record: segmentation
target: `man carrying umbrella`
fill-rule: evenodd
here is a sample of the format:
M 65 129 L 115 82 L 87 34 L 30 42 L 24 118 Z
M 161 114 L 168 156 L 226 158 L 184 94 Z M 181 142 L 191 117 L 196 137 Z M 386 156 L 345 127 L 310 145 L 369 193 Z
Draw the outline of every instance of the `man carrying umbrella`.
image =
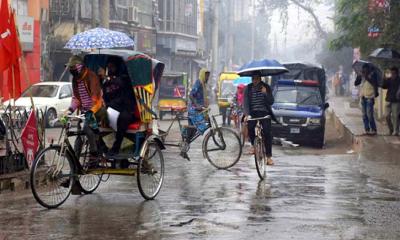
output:
M 372 71 L 370 65 L 366 62 L 362 67 L 361 76 L 357 76 L 355 83 L 355 87 L 356 86 L 360 85 L 360 92 L 362 108 L 365 133 L 369 135 L 377 135 L 377 129 L 374 117 L 374 110 L 375 98 L 379 96 L 378 89 L 378 83 L 377 76 L 376 72 Z
M 400 90 L 400 86 L 399 69 L 396 67 L 391 67 L 391 73 L 389 78 L 385 78 L 382 85 L 382 89 L 387 89 L 386 102 L 386 119 L 388 126 L 390 135 L 397 136 L 399 135 L 399 127 L 400 105 L 400 96 L 397 96 L 397 94 Z
M 100 119 L 100 110 L 102 107 L 102 100 L 100 82 L 96 74 L 90 70 L 85 66 L 81 57 L 74 55 L 69 60 L 66 66 L 69 67 L 69 70 L 73 77 L 72 83 L 73 91 L 73 96 L 70 107 L 65 114 L 69 115 L 78 109 L 85 114 L 85 121 L 83 129 L 88 139 L 89 143 L 90 158 L 94 164 L 98 157 L 97 138 L 97 124 L 96 117 Z
M 270 115 L 274 120 L 274 116 L 272 110 L 272 105 L 274 102 L 274 98 L 272 94 L 272 91 L 269 85 L 261 81 L 261 72 L 255 71 L 252 76 L 252 82 L 246 88 L 244 92 L 244 113 L 246 117 L 250 116 L 253 118 L 261 118 Z M 271 123 L 271 119 L 264 119 L 260 120 L 260 124 L 262 124 L 264 141 L 267 160 L 266 158 L 266 165 L 273 165 L 274 163 L 272 159 L 272 142 Z M 255 128 L 258 121 L 248 121 L 247 125 L 248 127 L 248 133 L 250 140 L 252 146 L 250 154 L 254 154 Z

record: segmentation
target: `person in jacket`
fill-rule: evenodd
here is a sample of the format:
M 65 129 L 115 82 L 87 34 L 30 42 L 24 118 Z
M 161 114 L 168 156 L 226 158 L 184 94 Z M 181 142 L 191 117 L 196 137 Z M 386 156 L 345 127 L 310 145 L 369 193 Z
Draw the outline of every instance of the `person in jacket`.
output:
M 377 135 L 377 130 L 376 123 L 374 117 L 374 110 L 375 98 L 379 96 L 378 89 L 378 82 L 376 73 L 371 70 L 370 65 L 366 63 L 362 67 L 361 75 L 357 76 L 355 83 L 355 87 L 360 85 L 360 94 L 362 107 L 364 128 L 365 130 L 365 134 L 370 135 Z
M 105 76 L 103 82 L 102 86 L 104 103 L 107 108 L 111 108 L 119 112 L 119 115 L 117 121 L 117 129 L 116 133 L 115 140 L 112 147 L 108 153 L 109 156 L 113 156 L 119 153 L 119 152 L 125 133 L 128 129 L 129 125 L 137 120 L 134 113 L 136 107 L 135 100 L 132 87 L 130 86 L 129 77 L 121 75 L 120 71 L 118 68 L 118 62 L 114 59 L 110 59 L 107 64 L 108 76 Z
M 244 113 L 247 121 L 248 117 L 255 118 L 261 118 L 270 115 L 272 118 L 259 120 L 263 130 L 263 135 L 265 147 L 266 155 L 267 159 L 266 160 L 267 165 L 273 165 L 274 163 L 272 159 L 272 142 L 271 123 L 271 119 L 276 121 L 272 111 L 272 104 L 274 103 L 274 99 L 271 88 L 268 84 L 262 82 L 261 77 L 261 73 L 257 72 L 252 76 L 252 83 L 248 84 L 244 92 Z M 252 147 L 251 148 L 250 154 L 254 154 L 255 128 L 258 121 L 248 121 L 247 124 L 248 129 L 248 133 Z
M 88 138 L 90 157 L 91 160 L 97 160 L 99 154 L 98 150 L 97 141 L 98 136 L 97 131 L 97 123 L 96 116 L 99 120 L 103 102 L 102 100 L 100 82 L 96 74 L 89 69 L 84 65 L 83 60 L 80 56 L 74 55 L 69 60 L 67 64 L 70 72 L 73 77 L 72 81 L 73 95 L 70 106 L 65 114 L 70 115 L 78 109 L 85 115 L 85 120 L 83 130 Z
M 396 95 L 400 90 L 400 83 L 399 70 L 397 67 L 393 67 L 389 70 L 391 74 L 389 78 L 385 78 L 382 85 L 382 89 L 387 89 L 386 100 L 386 119 L 389 130 L 389 134 L 395 136 L 399 136 L 399 128 L 400 106 L 400 98 Z

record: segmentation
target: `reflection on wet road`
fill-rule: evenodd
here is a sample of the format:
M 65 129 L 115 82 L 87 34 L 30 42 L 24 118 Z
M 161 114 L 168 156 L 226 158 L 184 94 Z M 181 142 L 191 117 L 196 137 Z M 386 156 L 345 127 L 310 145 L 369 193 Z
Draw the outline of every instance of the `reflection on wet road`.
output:
M 55 210 L 46 210 L 37 204 L 29 192 L 17 195 L 0 195 L 0 238 L 13 239 L 191 239 L 382 239 L 400 239 L 400 196 L 399 189 L 362 173 L 357 155 L 329 155 L 321 156 L 306 154 L 296 154 L 296 150 L 282 150 L 276 147 L 276 166 L 268 168 L 268 176 L 266 181 L 259 183 L 253 159 L 245 155 L 238 164 L 229 171 L 217 171 L 204 159 L 197 144 L 190 152 L 192 162 L 179 158 L 176 150 L 170 149 L 165 153 L 166 165 L 166 179 L 160 194 L 155 201 L 143 201 L 137 189 L 136 179 L 127 177 L 113 177 L 93 194 L 84 196 L 71 196 L 63 206 Z

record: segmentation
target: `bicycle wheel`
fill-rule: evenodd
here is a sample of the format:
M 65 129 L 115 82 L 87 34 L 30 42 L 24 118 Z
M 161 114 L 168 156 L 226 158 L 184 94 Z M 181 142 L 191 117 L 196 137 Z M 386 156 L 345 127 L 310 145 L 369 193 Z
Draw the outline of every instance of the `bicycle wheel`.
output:
M 203 141 L 203 154 L 211 164 L 215 167 L 219 169 L 227 169 L 235 165 L 239 161 L 242 152 L 242 148 L 239 137 L 235 130 L 229 128 L 221 127 L 216 129 L 211 129 L 206 135 Z
M 260 138 L 256 138 L 255 141 L 254 146 L 255 152 L 254 157 L 255 155 L 255 163 L 258 175 L 262 181 L 265 178 L 266 174 L 265 156 L 264 145 Z
M 163 155 L 157 143 L 153 142 L 149 142 L 147 146 L 146 152 L 144 157 L 139 160 L 137 172 L 137 177 L 138 187 L 141 194 L 146 200 L 151 200 L 155 198 L 159 192 L 161 188 L 163 182 L 164 174 L 164 160 Z
M 87 174 L 84 172 L 87 170 L 89 158 L 88 152 L 89 146 L 86 137 L 82 136 L 78 136 L 75 143 L 75 153 L 78 158 L 79 156 L 79 161 L 82 167 L 83 167 L 84 173 L 79 175 L 78 180 L 78 182 L 81 188 L 82 192 L 86 194 L 90 194 L 94 192 L 99 186 L 101 182 L 102 176 L 103 175 Z
M 71 157 L 68 153 L 64 154 L 61 153 L 61 146 L 55 145 L 44 149 L 45 150 L 40 151 L 34 161 L 31 169 L 30 178 L 31 189 L 34 196 L 38 203 L 47 208 L 56 208 L 65 202 L 69 196 L 74 182 L 74 169 Z

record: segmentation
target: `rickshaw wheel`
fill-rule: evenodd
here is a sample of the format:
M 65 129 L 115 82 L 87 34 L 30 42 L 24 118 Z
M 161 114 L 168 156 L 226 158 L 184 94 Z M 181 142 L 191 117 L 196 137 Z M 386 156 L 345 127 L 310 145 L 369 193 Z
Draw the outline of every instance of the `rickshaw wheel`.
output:
M 137 177 L 138 187 L 141 194 L 146 200 L 151 200 L 155 198 L 159 192 L 161 188 L 163 182 L 164 174 L 164 160 L 163 155 L 160 148 L 157 143 L 153 142 L 148 142 L 147 147 L 144 157 L 140 159 L 138 166 L 137 173 Z
M 47 208 L 56 208 L 65 202 L 69 196 L 75 180 L 74 177 L 74 168 L 72 158 L 68 153 L 64 154 L 60 154 L 61 150 L 61 146 L 57 145 L 53 145 L 40 151 L 33 163 L 30 175 L 30 181 L 32 193 L 39 204 Z
M 102 180 L 102 175 L 90 174 L 81 174 L 83 175 L 79 175 L 78 181 L 82 191 L 85 194 L 90 194 L 94 192 L 99 186 Z M 87 140 L 86 137 L 78 136 L 75 143 L 75 153 L 79 159 L 81 166 L 85 169 L 87 168 L 89 159 L 88 153 L 89 149 L 89 145 Z M 83 149 L 83 154 L 82 152 Z
M 203 141 L 203 153 L 206 158 L 213 166 L 219 169 L 227 169 L 235 165 L 239 160 L 241 156 L 242 150 L 242 146 L 238 134 L 233 130 L 229 128 L 221 127 L 214 129 L 210 130 L 206 135 Z

